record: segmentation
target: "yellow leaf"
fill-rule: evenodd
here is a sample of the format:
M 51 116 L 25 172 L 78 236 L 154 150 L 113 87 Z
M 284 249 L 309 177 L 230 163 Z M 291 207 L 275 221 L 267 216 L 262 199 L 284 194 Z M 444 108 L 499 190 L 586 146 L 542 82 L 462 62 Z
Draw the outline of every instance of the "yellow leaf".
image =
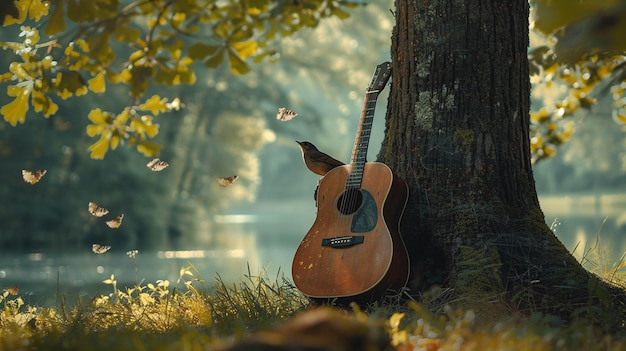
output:
M 405 314 L 406 313 L 394 313 L 389 320 L 389 325 L 393 331 L 397 331 L 399 327 L 400 323 L 400 321 L 404 318 Z
M 408 338 L 408 333 L 405 329 L 401 331 L 395 332 L 391 335 L 391 344 L 396 347 L 407 343 L 409 339 Z
M 597 73 L 600 78 L 604 78 L 612 74 L 613 70 L 613 67 L 611 67 L 608 65 L 603 65 L 599 67 Z
M 88 125 L 86 128 L 86 134 L 87 132 L 88 136 L 93 137 L 97 135 L 102 133 L 107 128 L 101 125 Z
M 118 114 L 113 122 L 114 125 L 118 126 L 122 126 L 126 125 L 127 121 L 130 116 L 130 108 L 126 107 L 120 114 Z
M 255 55 L 258 47 L 258 45 L 256 41 L 247 41 L 243 42 L 240 42 L 232 43 L 230 48 L 234 49 L 239 57 L 244 60 L 249 57 Z
M 109 120 L 110 116 L 108 113 L 104 112 L 99 108 L 96 108 L 89 113 L 88 117 L 93 123 L 98 124 L 105 125 L 109 123 Z
M 90 146 L 89 146 L 88 150 L 91 151 L 90 156 L 91 158 L 96 159 L 103 159 L 108 149 L 110 137 L 110 133 L 103 133 L 98 141 Z
M 80 87 L 73 93 L 77 96 L 87 95 L 85 94 L 87 94 L 89 90 L 87 86 L 85 85 L 84 85 Z
M 89 44 L 83 39 L 79 39 L 75 41 L 75 43 L 83 52 L 87 53 L 90 51 Z
M 153 95 L 152 97 L 148 99 L 145 103 L 140 105 L 138 109 L 146 111 L 151 111 L 154 115 L 158 115 L 160 112 L 164 112 L 168 110 L 166 105 L 167 101 L 167 98 L 159 99 L 161 98 L 157 95 Z
M 129 62 L 134 63 L 138 61 L 140 59 L 144 58 L 146 54 L 143 50 L 138 50 L 134 52 L 129 56 Z
M 618 109 L 613 111 L 613 119 L 618 123 L 622 124 L 626 124 L 626 109 L 622 108 Z
M 105 73 L 104 71 L 100 71 L 96 76 L 88 81 L 89 89 L 90 90 L 97 93 L 101 93 L 105 92 L 106 88 L 105 81 Z
M 5 16 L 4 21 L 4 26 L 7 26 L 18 23 L 23 23 L 26 18 L 26 17 L 30 3 L 30 0 L 16 0 L 18 1 L 14 1 L 14 3 L 15 7 L 19 10 L 19 14 L 18 18 L 16 18 L 12 16 Z M 7 0 L 2 0 L 5 1 Z
M 9 96 L 15 96 L 15 99 L 11 102 L 5 105 L 0 109 L 0 113 L 5 117 L 3 118 L 13 126 L 16 126 L 17 122 L 24 123 L 26 114 L 29 108 L 28 99 L 30 93 L 29 89 L 14 85 L 7 88 L 7 92 Z
M 112 150 L 115 150 L 117 147 L 121 139 L 119 134 L 115 133 L 114 133 L 111 138 L 110 142 L 110 146 Z
M 547 108 L 543 107 L 539 111 L 533 112 L 532 111 L 530 115 L 531 121 L 535 122 L 540 123 L 548 119 L 549 119 L 550 115 L 551 115 Z
M 153 142 L 145 141 L 140 141 L 137 146 L 137 150 L 144 155 L 149 157 L 156 156 L 160 151 L 161 145 L 157 143 Z
M 0 75 L 0 82 L 3 82 L 12 80 L 13 76 L 14 75 L 9 72 L 7 72 L 5 73 Z
M 49 9 L 49 3 L 46 1 L 42 2 L 41 0 L 28 0 L 30 1 L 29 12 L 29 19 L 33 19 L 37 22 L 39 22 L 41 18 L 41 17 L 46 16 L 48 15 Z
M 11 62 L 9 66 L 9 71 L 14 74 L 19 81 L 27 80 L 30 78 L 30 74 L 28 73 L 27 69 L 24 68 L 24 64 L 22 63 L 15 62 Z
M 544 154 L 547 158 L 548 157 L 554 156 L 556 154 L 556 150 L 553 146 L 549 145 L 547 145 L 543 148 Z

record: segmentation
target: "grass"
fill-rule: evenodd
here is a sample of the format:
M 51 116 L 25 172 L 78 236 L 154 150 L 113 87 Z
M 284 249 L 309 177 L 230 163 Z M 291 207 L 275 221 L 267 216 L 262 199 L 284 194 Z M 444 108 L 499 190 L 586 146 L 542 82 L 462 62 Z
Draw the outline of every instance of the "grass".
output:
M 453 310 L 448 305 L 452 295 L 448 290 L 442 289 L 424 294 L 420 302 L 413 300 L 406 290 L 390 295 L 381 303 L 367 307 L 364 311 L 354 304 L 349 310 L 331 307 L 324 309 L 311 309 L 311 304 L 280 272 L 271 278 L 264 270 L 255 276 L 248 270 L 239 283 L 226 283 L 218 274 L 210 285 L 193 265 L 182 268 L 176 283 L 163 280 L 127 288 L 119 288 L 113 275 L 102 282 L 110 288 L 110 293 L 69 303 L 62 295 L 56 307 L 46 308 L 26 305 L 15 288 L 5 288 L 0 296 L 0 350 L 202 350 L 223 349 L 236 340 L 245 340 L 245 349 L 274 350 L 279 343 L 289 344 L 292 350 L 325 350 L 332 346 L 339 350 L 546 350 L 626 350 L 626 335 L 605 333 L 583 319 L 566 325 L 558 318 L 537 312 L 525 317 L 509 316 L 489 324 L 481 324 L 473 310 Z M 606 262 L 607 252 L 600 244 L 599 230 L 596 241 L 584 250 L 580 260 L 589 269 L 603 279 L 625 287 L 624 256 L 616 263 Z
M 257 275 L 247 274 L 239 284 L 227 284 L 218 276 L 211 288 L 200 276 L 194 266 L 181 268 L 178 280 L 175 285 L 166 280 L 130 288 L 118 289 L 114 275 L 102 282 L 111 287 L 112 292 L 106 295 L 98 295 L 87 301 L 80 299 L 73 305 L 68 304 L 63 296 L 57 308 L 42 308 L 25 305 L 18 293 L 11 289 L 5 289 L 0 297 L 0 350 L 177 350 L 183 345 L 209 345 L 215 341 L 231 337 L 238 338 L 260 328 L 268 327 L 307 307 L 309 301 L 279 273 L 272 280 L 264 273 Z

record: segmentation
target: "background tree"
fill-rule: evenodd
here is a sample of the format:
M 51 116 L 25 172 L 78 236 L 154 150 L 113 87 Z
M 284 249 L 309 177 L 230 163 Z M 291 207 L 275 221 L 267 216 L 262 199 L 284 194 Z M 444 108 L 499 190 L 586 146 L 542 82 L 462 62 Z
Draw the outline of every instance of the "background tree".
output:
M 583 1 L 573 6 L 571 2 L 559 0 L 555 1 L 537 0 L 531 2 L 533 6 L 532 18 L 531 45 L 529 52 L 531 82 L 533 86 L 533 97 L 537 102 L 537 109 L 531 113 L 531 150 L 533 162 L 554 156 L 557 146 L 569 140 L 581 116 L 593 115 L 592 110 L 603 96 L 610 95 L 613 99 L 613 120 L 620 126 L 626 125 L 626 100 L 623 93 L 626 88 L 626 42 L 622 34 L 626 23 L 626 6 L 620 1 Z
M 393 75 L 387 115 L 386 136 L 378 158 L 408 182 L 411 195 L 405 214 L 404 232 L 413 262 L 413 288 L 442 284 L 453 289 L 458 305 L 475 308 L 485 314 L 509 311 L 549 311 L 566 315 L 593 314 L 591 309 L 577 309 L 592 300 L 599 300 L 598 305 L 617 307 L 598 279 L 583 269 L 547 226 L 537 198 L 532 172 L 529 136 L 530 83 L 527 53 L 529 4 L 526 0 L 459 1 L 397 1 L 392 42 Z
M 236 1 L 217 4 L 211 1 L 181 2 L 123 2 L 91 3 L 79 10 L 75 1 L 42 2 L 14 1 L 15 8 L 1 14 L 6 26 L 0 36 L 6 55 L 1 58 L 8 70 L 0 79 L 9 94 L 0 100 L 5 121 L 0 128 L 3 163 L 15 171 L 0 175 L 7 187 L 2 204 L 2 245 L 23 250 L 83 247 L 95 240 L 114 240 L 120 245 L 143 248 L 178 247 L 200 242 L 210 245 L 212 236 L 195 234 L 211 232 L 209 214 L 235 201 L 254 199 L 260 179 L 259 152 L 263 145 L 276 137 L 269 127 L 280 127 L 266 117 L 268 113 L 274 119 L 277 107 L 293 104 L 293 96 L 286 85 L 277 84 L 272 70 L 249 72 L 251 61 L 280 56 L 282 47 L 280 40 L 303 28 L 315 26 L 325 17 L 346 17 L 343 6 L 335 2 L 317 1 L 304 2 L 299 5 L 262 2 L 251 4 Z M 86 213 L 86 201 L 96 201 L 115 211 L 132 211 L 117 234 L 113 233 Z M 37 188 L 19 180 L 20 169 L 44 168 L 51 170 Z M 157 154 L 172 164 L 167 172 L 155 174 L 148 171 L 144 164 Z M 214 177 L 239 173 L 240 179 L 225 196 Z M 180 99 L 162 97 L 164 89 Z M 196 71 L 189 66 L 195 61 L 197 66 L 210 68 Z M 104 162 L 93 162 L 106 154 L 110 156 Z M 29 125 L 25 129 L 19 127 L 28 117 Z M 49 120 L 33 118 L 38 112 Z M 120 145 L 135 147 L 137 154 Z M 115 154 L 106 153 L 117 146 Z M 25 191 L 8 191 L 16 187 Z M 196 83 L 193 88 L 184 83 Z M 58 194 L 72 195 L 60 198 Z

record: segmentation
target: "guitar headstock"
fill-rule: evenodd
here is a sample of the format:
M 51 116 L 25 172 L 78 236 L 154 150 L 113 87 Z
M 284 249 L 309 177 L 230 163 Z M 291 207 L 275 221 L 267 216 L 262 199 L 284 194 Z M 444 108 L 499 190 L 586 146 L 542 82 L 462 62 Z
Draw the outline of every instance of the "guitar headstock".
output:
M 371 81 L 366 91 L 368 93 L 379 92 L 383 90 L 389 79 L 391 75 L 391 65 L 389 61 L 381 63 L 377 66 Z

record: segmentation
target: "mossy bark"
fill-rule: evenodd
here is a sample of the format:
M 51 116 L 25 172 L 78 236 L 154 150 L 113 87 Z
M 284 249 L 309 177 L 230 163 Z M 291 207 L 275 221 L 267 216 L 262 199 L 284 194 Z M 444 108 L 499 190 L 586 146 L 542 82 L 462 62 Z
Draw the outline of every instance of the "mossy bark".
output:
M 569 314 L 595 297 L 588 286 L 591 276 L 559 241 L 547 226 L 537 198 L 530 159 L 529 130 L 530 84 L 527 58 L 529 9 L 527 0 L 396 0 L 396 23 L 392 39 L 392 83 L 387 113 L 386 134 L 378 159 L 388 165 L 409 184 L 410 198 L 404 217 L 402 230 L 411 256 L 413 273 L 411 289 L 421 289 L 433 284 L 444 284 L 455 289 L 459 301 L 472 305 L 472 301 L 490 301 L 517 311 L 547 311 Z

